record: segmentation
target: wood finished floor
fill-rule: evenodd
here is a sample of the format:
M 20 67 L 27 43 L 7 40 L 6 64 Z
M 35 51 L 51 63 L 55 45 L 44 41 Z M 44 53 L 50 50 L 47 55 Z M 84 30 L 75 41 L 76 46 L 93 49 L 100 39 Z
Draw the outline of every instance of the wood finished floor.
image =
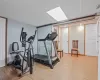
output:
M 55 65 L 54 69 L 50 69 L 50 68 L 40 64 L 36 63 L 35 64 L 34 69 L 34 73 L 31 75 L 28 73 L 24 75 L 23 76 L 23 77 L 19 79 L 16 75 L 16 71 L 13 71 L 11 67 L 0 68 L 0 80 L 98 80 L 98 57 L 94 57 L 82 56 L 77 57 L 75 56 L 71 56 L 68 54 L 69 55 L 64 55 L 64 56 L 57 65 Z
M 50 68 L 37 63 L 35 63 L 34 69 L 34 73 L 32 75 L 28 74 L 28 73 L 24 75 L 25 76 L 18 80 L 98 80 L 98 57 L 93 57 L 83 56 L 75 57 L 77 56 L 72 56 L 72 57 L 69 55 L 64 55 L 64 56 L 57 65 L 55 65 L 54 69 L 50 69 Z
M 15 70 L 15 68 L 10 66 L 5 66 L 7 67 L 0 68 L 0 80 L 18 80 L 19 79 L 18 75 L 20 71 L 19 70 Z

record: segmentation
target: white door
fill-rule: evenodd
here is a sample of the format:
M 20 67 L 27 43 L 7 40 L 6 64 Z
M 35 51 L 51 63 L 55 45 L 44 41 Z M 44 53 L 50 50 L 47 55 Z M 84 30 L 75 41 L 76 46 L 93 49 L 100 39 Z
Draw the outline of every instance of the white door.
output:
M 98 55 L 97 50 L 97 25 L 95 24 L 88 24 L 90 25 L 86 25 L 86 53 L 85 54 L 89 56 L 97 56 Z
M 64 53 L 68 53 L 68 28 L 62 28 L 62 48 L 64 52 Z
M 0 67 L 6 66 L 5 65 L 5 29 L 6 19 L 0 18 Z

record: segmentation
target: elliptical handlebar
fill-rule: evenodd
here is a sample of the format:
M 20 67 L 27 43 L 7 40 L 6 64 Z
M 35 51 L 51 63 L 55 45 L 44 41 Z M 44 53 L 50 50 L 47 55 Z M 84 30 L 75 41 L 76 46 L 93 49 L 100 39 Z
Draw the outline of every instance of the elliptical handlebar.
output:
M 21 31 L 20 38 L 20 42 L 22 43 L 22 47 L 26 47 L 26 39 L 27 33 L 22 30 L 24 30 L 23 26 Z
M 33 36 L 30 36 L 27 40 L 26 38 L 27 34 L 28 33 L 24 32 L 24 30 L 23 26 L 21 31 L 20 38 L 20 43 L 21 41 L 23 48 L 26 44 L 26 42 L 29 42 L 34 41 L 36 34 L 37 30 L 35 30 L 35 32 Z
M 29 37 L 27 41 L 27 42 L 31 42 L 31 40 L 34 41 L 36 34 L 37 30 L 35 30 L 35 34 L 34 35 Z
M 22 34 L 24 29 L 23 26 L 21 31 L 20 38 L 20 42 L 22 42 Z
M 36 36 L 37 29 L 36 31 L 35 29 L 35 34 L 34 35 Z

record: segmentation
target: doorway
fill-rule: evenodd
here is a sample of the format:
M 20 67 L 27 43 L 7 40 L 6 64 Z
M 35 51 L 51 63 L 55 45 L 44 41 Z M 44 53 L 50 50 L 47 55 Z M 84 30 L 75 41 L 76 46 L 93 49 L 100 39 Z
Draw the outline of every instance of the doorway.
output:
M 68 53 L 68 27 L 64 27 L 63 29 L 62 27 L 62 39 L 61 37 L 62 41 L 62 48 L 64 53 Z
M 56 39 L 54 40 L 58 42 L 58 48 L 59 50 L 63 50 L 64 53 L 68 53 L 68 28 L 66 24 L 61 25 L 53 26 L 52 31 L 55 29 L 56 30 L 58 35 Z

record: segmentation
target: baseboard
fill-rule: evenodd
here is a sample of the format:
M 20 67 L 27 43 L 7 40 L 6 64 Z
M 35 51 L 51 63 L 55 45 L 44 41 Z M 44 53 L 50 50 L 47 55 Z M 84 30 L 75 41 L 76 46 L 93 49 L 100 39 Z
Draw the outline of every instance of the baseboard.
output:
M 79 54 L 77 55 L 86 56 L 83 54 Z M 69 54 L 71 55 L 71 53 L 66 53 Z M 76 55 L 78 54 L 74 54 L 72 55 Z
M 83 54 L 79 54 L 77 55 L 86 56 Z
M 4 67 L 5 65 L 5 60 L 0 60 L 0 67 Z

